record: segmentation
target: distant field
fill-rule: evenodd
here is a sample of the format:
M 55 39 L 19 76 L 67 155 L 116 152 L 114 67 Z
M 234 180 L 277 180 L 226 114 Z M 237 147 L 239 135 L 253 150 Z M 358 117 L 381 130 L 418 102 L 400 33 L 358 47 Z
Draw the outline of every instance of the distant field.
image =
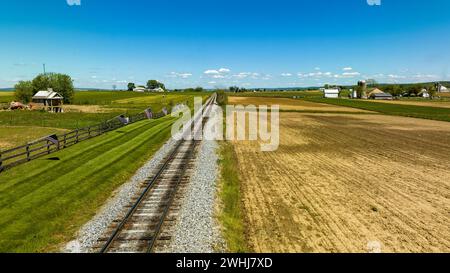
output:
M 61 246 L 74 238 L 79 228 L 94 216 L 96 212 L 119 186 L 128 180 L 142 164 L 152 156 L 170 136 L 171 129 L 174 119 L 169 116 L 158 120 L 145 120 L 95 138 L 83 142 L 49 156 L 38 159 L 6 171 L 0 174 L 0 252 L 46 252 L 59 251 Z
M 228 93 L 226 94 L 230 97 L 263 97 L 284 98 L 290 98 L 297 97 L 301 98 L 310 97 L 323 97 L 323 93 L 319 91 L 288 91 L 284 92 L 278 91 L 276 92 L 252 92 L 232 93 Z
M 75 129 L 99 123 L 112 118 L 125 112 L 120 111 L 105 113 L 78 113 L 74 112 L 57 114 L 38 111 L 4 111 L 0 113 L 0 127 L 7 126 L 11 127 L 18 126 L 31 126 L 46 127 L 68 129 Z
M 280 110 L 285 111 L 309 112 L 328 113 L 334 113 L 332 112 L 341 113 L 345 112 L 352 113 L 369 113 L 370 111 L 348 107 L 338 106 L 334 106 L 329 104 L 321 103 L 317 103 L 303 100 L 299 100 L 287 98 L 261 97 L 229 97 L 227 101 L 231 104 L 250 105 L 280 105 Z
M 406 105 L 421 106 L 425 106 L 443 108 L 450 108 L 450 101 L 436 100 L 430 100 L 422 99 L 420 100 L 405 100 L 385 101 L 380 101 L 374 100 L 370 102 L 374 102 L 391 104 Z
M 315 98 L 306 98 L 304 99 L 312 102 L 323 103 L 340 106 L 351 107 L 366 110 L 377 112 L 389 115 L 394 115 L 428 119 L 444 121 L 450 121 L 450 108 L 445 108 L 425 106 L 410 105 L 406 105 L 393 103 L 382 103 L 365 100 L 336 99 Z
M 0 104 L 8 104 L 12 101 L 14 100 L 14 93 L 12 92 L 0 92 Z
M 200 93 L 140 93 L 119 91 L 115 92 L 101 91 L 83 91 L 75 93 L 75 99 L 74 104 L 67 105 L 67 111 L 57 114 L 40 111 L 0 111 L 0 128 L 2 132 L 0 135 L 0 143 L 3 143 L 0 148 L 8 146 L 12 143 L 18 143 L 23 144 L 29 141 L 30 136 L 38 136 L 38 132 L 44 133 L 38 137 L 47 135 L 49 130 L 43 129 L 36 130 L 36 128 L 46 128 L 73 129 L 80 128 L 100 123 L 118 116 L 122 114 L 129 115 L 133 115 L 141 112 L 145 109 L 150 107 L 155 112 L 161 111 L 163 107 L 170 108 L 179 103 L 186 103 L 191 107 L 193 104 L 194 96 L 200 96 L 204 99 L 211 94 L 206 92 Z M 0 99 L 10 102 L 12 98 L 7 97 L 13 93 L 0 92 Z M 20 127 L 20 131 L 15 129 L 16 125 Z M 16 136 L 14 140 L 10 140 L 12 135 Z
M 125 99 L 130 98 L 134 98 L 154 96 L 152 93 L 140 93 L 134 92 L 112 91 L 76 91 L 75 96 L 73 104 L 78 105 L 109 105 L 113 103 L 117 100 Z

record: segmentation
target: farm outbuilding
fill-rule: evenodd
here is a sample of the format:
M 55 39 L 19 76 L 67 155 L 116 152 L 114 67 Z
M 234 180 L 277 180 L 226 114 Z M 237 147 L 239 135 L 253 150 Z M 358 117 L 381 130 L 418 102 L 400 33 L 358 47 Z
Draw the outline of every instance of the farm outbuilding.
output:
M 385 93 L 381 92 L 383 93 L 374 93 L 369 96 L 370 99 L 379 100 L 393 100 L 393 96 L 391 94 Z
M 422 89 L 420 93 L 418 95 L 421 97 L 426 98 L 430 98 L 430 95 L 427 89 L 423 88 L 425 89 Z
M 340 91 L 338 90 L 340 89 L 325 89 L 323 90 L 324 94 L 324 97 L 327 98 L 339 98 Z
M 157 88 L 148 90 L 150 91 L 148 92 L 152 92 L 161 93 L 165 92 L 165 90 L 163 88 L 159 87 Z
M 50 88 L 46 91 L 40 91 L 35 94 L 32 98 L 32 103 L 43 107 L 47 111 L 56 113 L 63 112 L 62 105 L 63 107 L 63 96 L 62 96 L 56 92 L 52 91 L 54 90 Z
M 144 93 L 142 92 L 147 92 L 148 90 L 144 87 L 139 86 L 133 89 L 134 92 Z
M 372 95 L 377 94 L 383 94 L 385 93 L 381 90 L 377 88 L 373 88 L 375 89 L 368 89 L 366 95 L 369 98 L 373 97 L 372 96 Z

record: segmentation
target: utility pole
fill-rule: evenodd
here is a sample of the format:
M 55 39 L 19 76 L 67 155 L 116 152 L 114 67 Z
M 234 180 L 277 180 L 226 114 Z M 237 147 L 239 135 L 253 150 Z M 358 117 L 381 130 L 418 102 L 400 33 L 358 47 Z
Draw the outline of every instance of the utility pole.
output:
M 44 76 L 46 73 L 46 66 L 44 62 L 43 66 Z

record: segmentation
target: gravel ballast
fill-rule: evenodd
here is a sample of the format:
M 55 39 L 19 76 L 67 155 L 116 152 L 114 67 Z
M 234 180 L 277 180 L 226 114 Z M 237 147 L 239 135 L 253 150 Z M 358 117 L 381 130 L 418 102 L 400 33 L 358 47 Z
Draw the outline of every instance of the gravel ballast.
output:
M 218 177 L 218 145 L 216 141 L 211 141 L 203 140 L 199 149 L 194 170 L 184 196 L 172 240 L 169 246 L 164 252 L 175 253 L 205 253 L 224 252 L 225 248 L 224 240 L 222 239 L 220 228 L 215 217 L 215 205 L 217 189 L 216 184 Z
M 218 163 L 218 145 L 216 141 L 203 140 L 200 145 L 190 180 L 185 190 L 177 220 L 170 245 L 162 252 L 179 253 L 204 253 L 223 252 L 226 248 L 222 238 L 220 229 L 215 217 L 217 184 L 219 170 Z M 132 199 L 142 190 L 141 185 L 158 167 L 174 148 L 177 141 L 171 138 L 162 147 L 144 166 L 140 168 L 132 178 L 118 189 L 110 200 L 102 207 L 97 215 L 81 228 L 76 239 L 70 242 L 64 247 L 63 252 L 82 253 L 92 252 L 98 241 L 103 235 L 113 221 L 117 219 L 127 211 L 127 207 Z
M 124 213 L 132 198 L 142 190 L 139 186 L 144 180 L 148 178 L 150 174 L 154 172 L 157 168 L 169 154 L 171 150 L 175 147 L 176 141 L 171 137 L 160 149 L 143 167 L 141 167 L 131 179 L 120 187 L 115 193 L 113 197 L 102 207 L 97 215 L 80 229 L 77 239 L 68 243 L 63 250 L 64 252 L 75 253 L 84 253 L 91 252 L 94 246 L 109 226 L 119 215 Z

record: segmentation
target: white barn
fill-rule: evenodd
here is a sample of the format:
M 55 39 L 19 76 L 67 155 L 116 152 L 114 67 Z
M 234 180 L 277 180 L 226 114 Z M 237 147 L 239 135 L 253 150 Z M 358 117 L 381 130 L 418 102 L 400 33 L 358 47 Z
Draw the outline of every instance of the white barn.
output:
M 135 92 L 140 92 L 141 93 L 149 91 L 144 87 L 137 87 L 132 90 Z
M 159 87 L 157 88 L 148 90 L 150 91 L 148 92 L 153 92 L 162 93 L 166 91 L 162 88 L 160 87 Z
M 325 89 L 323 90 L 324 94 L 324 97 L 327 98 L 339 98 L 340 91 L 338 90 L 340 89 Z

